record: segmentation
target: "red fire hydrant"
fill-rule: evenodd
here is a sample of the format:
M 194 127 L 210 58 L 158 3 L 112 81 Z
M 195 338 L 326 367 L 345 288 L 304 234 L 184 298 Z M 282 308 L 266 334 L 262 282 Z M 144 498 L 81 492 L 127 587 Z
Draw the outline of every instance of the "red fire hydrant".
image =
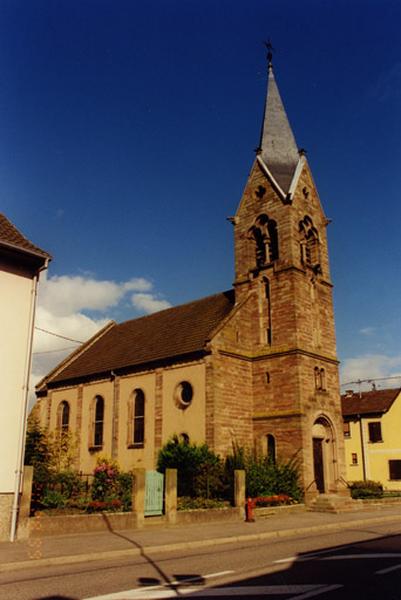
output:
M 252 499 L 253 498 L 248 497 L 246 503 L 245 508 L 246 518 L 246 522 L 254 522 L 255 520 L 253 511 L 254 505 Z

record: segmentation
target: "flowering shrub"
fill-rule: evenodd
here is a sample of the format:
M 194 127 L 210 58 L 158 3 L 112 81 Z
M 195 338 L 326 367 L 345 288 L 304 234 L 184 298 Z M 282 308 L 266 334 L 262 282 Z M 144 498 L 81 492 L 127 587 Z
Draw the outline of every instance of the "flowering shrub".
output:
M 120 510 L 129 511 L 131 507 L 132 474 L 120 472 L 119 467 L 117 463 L 105 457 L 99 457 L 97 464 L 93 472 L 93 479 L 91 489 L 92 502 L 89 503 L 87 510 L 91 512 L 105 510 Z
M 116 498 L 109 501 L 103 501 L 95 500 L 88 503 L 86 510 L 89 513 L 104 511 L 120 511 L 123 504 L 121 500 Z
M 113 499 L 111 498 L 117 494 L 117 478 L 119 474 L 119 469 L 117 463 L 110 461 L 106 458 L 99 458 L 98 463 L 93 472 L 92 493 L 92 500 L 102 502 Z
M 260 506 L 275 506 L 285 504 L 290 504 L 294 502 L 292 498 L 285 494 L 278 494 L 274 495 L 265 497 L 260 497 L 252 498 L 251 500 L 253 507 Z

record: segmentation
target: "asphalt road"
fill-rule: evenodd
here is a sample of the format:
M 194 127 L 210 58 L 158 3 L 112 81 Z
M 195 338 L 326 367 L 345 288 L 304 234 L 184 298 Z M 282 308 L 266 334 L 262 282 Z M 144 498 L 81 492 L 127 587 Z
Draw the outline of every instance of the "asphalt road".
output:
M 397 522 L 360 528 L 352 528 L 338 533 L 298 537 L 290 539 L 219 546 L 188 552 L 184 555 L 176 552 L 146 555 L 140 557 L 36 569 L 0 574 L 0 600 L 81 600 L 85 599 L 108 600 L 157 599 L 184 597 L 189 598 L 263 598 L 269 600 L 302 600 L 312 598 L 324 600 L 360 600 L 401 600 L 401 524 Z

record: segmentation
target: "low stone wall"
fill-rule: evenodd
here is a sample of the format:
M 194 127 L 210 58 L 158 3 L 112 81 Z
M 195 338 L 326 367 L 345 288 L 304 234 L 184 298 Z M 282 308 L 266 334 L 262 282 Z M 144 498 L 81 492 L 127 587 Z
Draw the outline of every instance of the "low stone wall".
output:
M 306 508 L 304 504 L 297 504 L 295 505 L 288 505 L 272 507 L 256 507 L 254 510 L 255 518 L 258 519 L 268 518 L 270 516 L 280 514 L 292 514 L 300 512 L 305 512 Z
M 229 508 L 203 509 L 198 509 L 177 511 L 176 520 L 177 525 L 215 522 L 222 521 L 238 521 L 244 519 L 244 509 L 240 507 L 227 507 Z
M 143 524 L 138 522 L 137 515 L 133 513 L 106 513 L 86 515 L 84 514 L 60 516 L 50 516 L 42 513 L 28 520 L 28 537 L 33 538 L 79 533 L 83 531 L 90 532 L 113 530 L 135 529 L 140 527 L 155 526 L 164 526 L 168 525 L 167 517 L 158 517 L 157 522 L 151 517 L 144 519 Z M 201 523 L 236 521 L 244 520 L 244 510 L 240 508 L 225 508 L 221 509 L 200 509 L 184 511 L 177 511 L 175 525 L 185 525 Z
M 40 513 L 36 516 L 29 519 L 28 524 L 28 534 L 30 538 L 77 533 L 84 531 L 85 533 L 89 532 L 130 529 L 137 527 L 137 515 L 131 512 L 124 513 L 106 513 L 85 515 L 85 514 L 58 516 L 51 516 Z
M 360 499 L 356 500 L 361 504 L 362 504 L 366 507 L 378 505 L 378 506 L 382 506 L 395 505 L 401 504 L 401 497 L 386 497 L 382 498 Z

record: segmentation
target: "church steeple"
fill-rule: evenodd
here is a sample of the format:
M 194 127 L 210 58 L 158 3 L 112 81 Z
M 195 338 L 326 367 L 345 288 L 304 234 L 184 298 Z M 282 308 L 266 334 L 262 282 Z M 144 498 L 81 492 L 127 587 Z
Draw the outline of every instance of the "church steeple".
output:
M 260 140 L 259 155 L 285 194 L 289 191 L 290 186 L 299 158 L 298 148 L 281 99 L 274 75 L 272 63 L 272 47 L 269 41 L 266 45 L 268 49 L 268 83 L 265 108 Z

